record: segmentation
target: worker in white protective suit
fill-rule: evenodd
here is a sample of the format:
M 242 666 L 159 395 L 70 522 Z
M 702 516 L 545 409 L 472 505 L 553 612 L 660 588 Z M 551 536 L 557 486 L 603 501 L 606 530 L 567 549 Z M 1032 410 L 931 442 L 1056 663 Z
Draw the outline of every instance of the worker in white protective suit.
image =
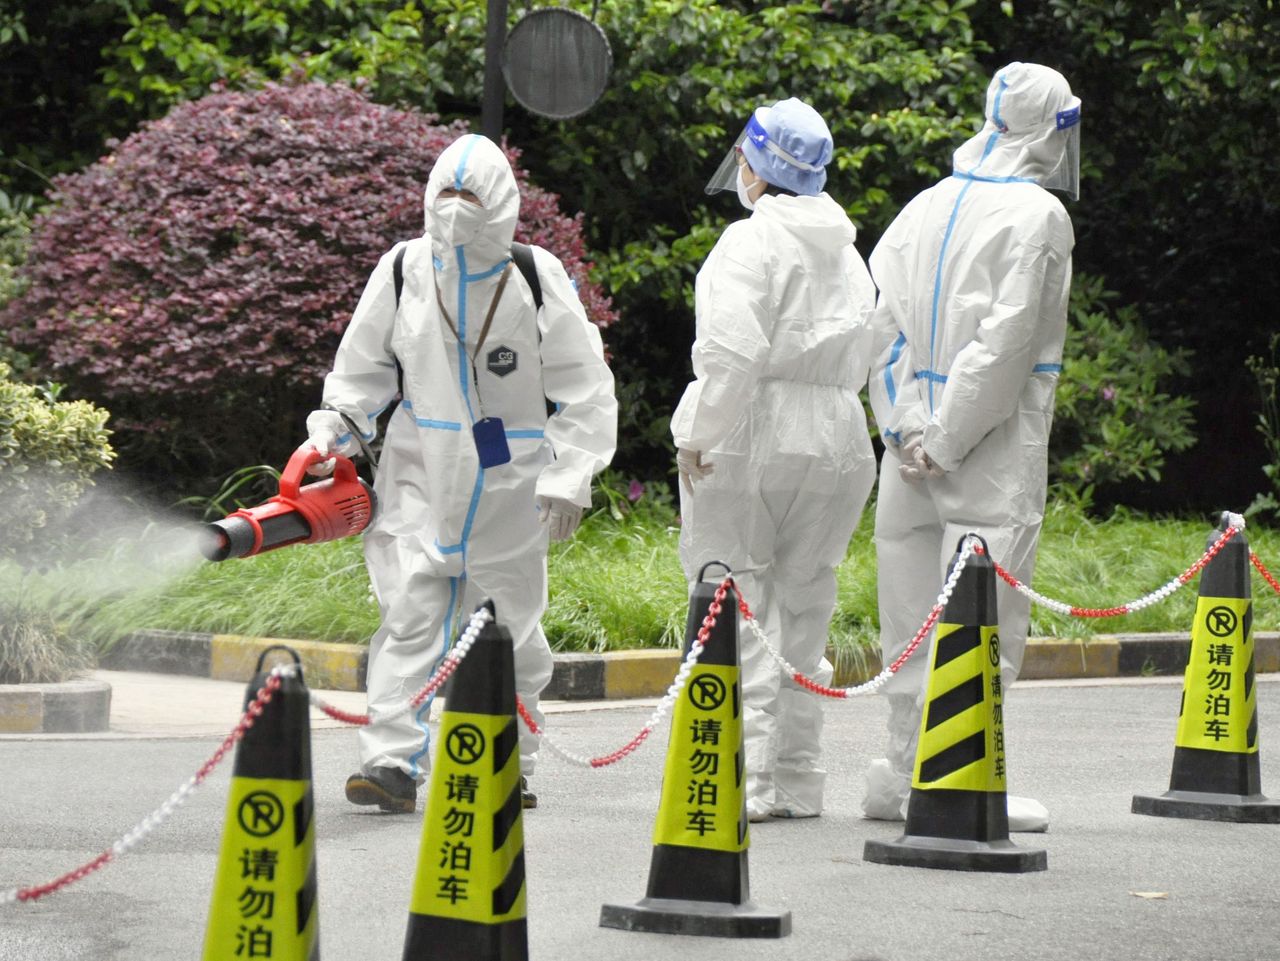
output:
M 531 247 L 542 303 L 540 310 L 512 250 L 521 197 L 510 164 L 500 148 L 483 136 L 468 134 L 441 152 L 425 191 L 426 236 L 399 245 L 382 257 L 368 281 L 324 383 L 323 408 L 308 416 L 309 444 L 324 453 L 353 454 L 360 439 L 373 440 L 378 415 L 393 403 L 375 482 L 378 510 L 364 538 L 365 558 L 382 621 L 370 644 L 367 683 L 371 724 L 359 732 L 360 770 L 345 785 L 348 800 L 398 812 L 413 812 L 417 786 L 429 771 L 429 698 L 415 712 L 395 713 L 424 684 L 479 605 L 489 598 L 514 642 L 516 690 L 539 726 L 538 698 L 552 674 L 553 660 L 539 621 L 547 603 L 547 540 L 570 537 L 591 499 L 591 477 L 609 463 L 615 448 L 617 415 L 613 377 L 604 359 L 599 331 L 587 318 L 571 280 L 554 254 Z M 520 724 L 520 757 L 524 806 L 537 806 L 526 785 L 536 758 L 538 739 Z M 548 400 L 559 408 L 548 417 Z
M 680 560 L 691 583 L 709 561 L 725 562 L 773 648 L 797 670 L 821 683 L 830 683 L 833 668 L 824 655 L 836 596 L 835 567 L 842 561 L 875 478 L 875 458 L 859 394 L 869 364 L 867 319 L 874 303 L 874 286 L 854 243 L 856 231 L 842 207 L 822 191 L 834 144 L 820 114 L 798 99 L 755 109 L 742 137 L 706 190 L 735 189 L 751 216 L 728 226 L 697 275 L 694 374 L 671 421 L 681 482 Z M 750 820 L 820 815 L 826 774 L 821 763 L 822 708 L 817 698 L 797 686 L 745 628 L 740 631 L 746 759 L 746 804 Z
M 874 415 L 885 442 L 876 512 L 879 611 L 884 664 L 895 660 L 928 617 L 962 536 L 972 530 L 985 538 L 993 559 L 1025 583 L 1031 580 L 1046 497 L 1047 447 L 1066 328 L 1074 230 L 1063 206 L 1050 189 L 1078 198 L 1080 102 L 1059 72 L 1036 64 L 1012 63 L 998 72 L 988 88 L 984 129 L 954 153 L 953 175 L 916 196 L 891 224 L 869 259 L 880 294 L 872 325 L 877 343 L 869 384 Z M 902 821 L 911 784 L 930 660 L 925 644 L 885 686 L 890 708 L 887 757 L 870 765 L 863 811 L 868 817 Z M 1019 673 L 1029 625 L 1030 601 L 1001 582 L 997 586 L 1002 680 L 1006 690 Z M 1031 798 L 1008 797 L 1011 830 L 1046 830 L 1048 813 Z

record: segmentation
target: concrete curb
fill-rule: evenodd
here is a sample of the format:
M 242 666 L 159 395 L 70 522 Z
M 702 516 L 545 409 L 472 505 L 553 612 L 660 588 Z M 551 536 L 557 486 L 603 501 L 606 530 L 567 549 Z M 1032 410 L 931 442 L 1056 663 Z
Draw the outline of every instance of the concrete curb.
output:
M 78 679 L 64 682 L 0 685 L 0 734 L 52 733 L 82 733 L 108 730 L 111 695 L 110 685 L 102 681 L 90 679 Z
M 248 682 L 261 653 L 274 645 L 286 645 L 299 653 L 308 685 L 327 690 L 363 691 L 368 652 L 364 645 L 143 629 L 123 638 L 102 658 L 101 668 L 178 674 Z M 1178 675 L 1184 671 L 1190 643 L 1189 633 L 1100 635 L 1086 640 L 1031 638 L 1027 646 L 1021 677 L 1025 679 L 1091 678 Z M 556 654 L 553 677 L 542 697 L 557 700 L 600 700 L 657 697 L 665 693 L 679 667 L 680 653 L 669 648 L 592 654 Z M 834 686 L 843 687 L 863 682 L 881 671 L 879 652 L 868 652 L 860 664 L 827 652 L 836 667 Z M 1259 632 L 1254 634 L 1256 672 L 1280 672 L 1280 632 Z
M 285 645 L 299 654 L 308 686 L 319 689 L 363 692 L 369 651 L 365 645 L 162 630 L 140 630 L 122 638 L 100 660 L 100 667 L 112 670 L 130 670 L 183 675 L 247 682 L 254 675 L 259 657 L 273 646 Z

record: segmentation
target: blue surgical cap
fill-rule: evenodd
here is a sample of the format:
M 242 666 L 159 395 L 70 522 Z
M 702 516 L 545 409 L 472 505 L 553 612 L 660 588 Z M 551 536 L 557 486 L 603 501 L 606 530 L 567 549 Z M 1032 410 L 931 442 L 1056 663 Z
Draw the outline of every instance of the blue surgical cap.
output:
M 747 135 L 741 146 L 744 156 L 754 172 L 768 183 L 801 195 L 818 195 L 826 183 L 826 166 L 831 160 L 833 148 L 832 136 L 824 120 L 811 106 L 795 97 L 755 110 L 747 126 Z

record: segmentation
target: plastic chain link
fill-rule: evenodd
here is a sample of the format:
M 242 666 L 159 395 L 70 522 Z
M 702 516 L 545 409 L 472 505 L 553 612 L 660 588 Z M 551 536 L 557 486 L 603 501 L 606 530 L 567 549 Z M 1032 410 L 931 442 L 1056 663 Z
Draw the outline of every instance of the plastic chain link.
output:
M 1020 581 L 992 559 L 997 574 L 1010 586 L 1036 603 L 1060 614 L 1081 618 L 1097 618 L 1118 616 L 1136 612 L 1166 599 L 1200 572 L 1245 525 L 1240 515 L 1230 514 L 1231 524 L 1193 565 L 1161 587 L 1136 600 L 1115 607 L 1099 608 L 1084 608 L 1046 597 Z
M 198 771 L 157 808 L 92 860 L 48 883 L 0 891 L 0 905 L 33 902 L 90 875 L 137 846 L 170 817 L 189 798 L 259 718 L 286 677 L 297 673 L 296 665 L 274 666 L 266 681 L 231 732 Z M 899 657 L 868 682 L 841 689 L 821 685 L 800 673 L 771 645 L 745 599 L 740 596 L 738 606 L 751 632 L 782 670 L 798 684 L 816 694 L 839 699 L 875 693 L 914 654 L 947 605 L 970 555 L 985 551 L 967 535 L 958 558 L 930 614 Z M 551 751 L 567 761 L 584 767 L 599 768 L 614 764 L 634 752 L 663 721 L 688 679 L 721 612 L 728 587 L 737 587 L 729 576 L 716 589 L 712 604 L 668 691 L 637 735 L 620 749 L 597 758 L 578 755 L 561 748 L 539 728 L 518 696 L 517 709 L 524 723 Z M 1230 513 L 1230 526 L 1193 565 L 1162 587 L 1134 601 L 1111 608 L 1084 608 L 1047 598 L 1018 580 L 992 560 L 997 573 L 1006 583 L 1035 602 L 1063 614 L 1080 617 L 1108 617 L 1135 612 L 1165 599 L 1201 571 L 1244 526 L 1243 517 Z M 421 690 L 402 706 L 378 719 L 387 720 L 414 709 L 441 687 L 465 657 L 491 615 L 486 607 L 476 611 L 456 644 Z M 371 724 L 371 716 L 346 713 L 311 694 L 311 704 L 335 720 L 359 726 Z M 1250 561 L 1278 595 L 1280 584 L 1254 552 L 1250 551 Z
M 1250 551 L 1250 558 L 1251 562 L 1271 588 L 1278 594 L 1280 594 L 1280 581 L 1265 567 L 1260 559 L 1255 552 Z
M 843 699 L 876 693 L 906 662 L 916 651 L 946 607 L 971 554 L 981 550 L 972 533 L 966 535 L 956 562 L 951 571 L 935 604 L 924 622 L 900 656 L 873 678 L 863 684 L 844 688 L 833 688 L 814 681 L 795 669 L 769 642 L 757 620 L 743 603 L 740 608 L 752 633 L 785 674 L 801 687 L 815 694 L 835 699 Z
M 481 607 L 474 613 L 455 646 L 450 650 L 426 684 L 402 705 L 374 719 L 368 714 L 356 714 L 344 711 L 324 701 L 311 691 L 309 698 L 311 705 L 333 719 L 356 726 L 367 726 L 373 723 L 384 723 L 416 709 L 442 686 L 469 652 L 484 625 L 494 618 L 487 607 Z
M 80 880 L 134 848 L 153 832 L 183 804 L 225 757 L 226 753 L 241 740 L 262 713 L 287 676 L 293 676 L 297 670 L 296 664 L 275 666 L 252 702 L 247 707 L 236 726 L 228 734 L 214 753 L 190 779 L 181 786 L 156 810 L 146 816 L 107 849 L 88 862 L 49 883 L 0 891 L 0 905 L 16 902 L 32 902 Z
M 609 754 L 596 757 L 577 755 L 562 748 L 548 737 L 538 726 L 521 700 L 517 696 L 517 710 L 522 720 L 532 733 L 542 737 L 542 744 L 562 759 L 581 767 L 600 768 L 611 765 L 623 759 L 637 749 L 661 723 L 674 704 L 705 647 L 706 642 L 723 608 L 723 602 L 729 588 L 737 586 L 730 575 L 717 587 L 707 613 L 688 652 L 667 692 L 636 736 L 621 748 Z

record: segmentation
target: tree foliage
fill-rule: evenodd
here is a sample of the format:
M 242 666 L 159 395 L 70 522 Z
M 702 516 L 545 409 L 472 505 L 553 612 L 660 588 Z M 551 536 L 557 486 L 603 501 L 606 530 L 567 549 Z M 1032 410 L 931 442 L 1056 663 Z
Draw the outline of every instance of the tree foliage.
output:
M 99 73 L 103 65 L 100 49 L 119 40 L 119 0 L 0 0 L 0 189 L 8 194 L 35 195 L 43 193 L 52 174 L 74 170 L 96 157 L 108 137 L 126 134 L 137 119 L 131 112 L 114 109 Z
M 728 0 L 568 0 L 569 7 L 594 15 L 612 44 L 614 69 L 603 100 L 589 113 L 568 123 L 544 120 L 509 105 L 505 127 L 535 179 L 560 191 L 566 209 L 584 211 L 583 240 L 600 261 L 596 274 L 629 321 L 609 334 L 625 414 L 618 463 L 633 472 L 656 477 L 670 466 L 665 419 L 687 377 L 694 274 L 727 220 L 739 215 L 732 194 L 706 198 L 701 187 L 755 105 L 792 94 L 810 100 L 829 119 L 838 144 L 828 189 L 855 217 L 864 255 L 903 203 L 949 169 L 950 152 L 980 124 L 985 84 L 993 69 L 1018 58 L 1062 69 L 1084 101 L 1084 197 L 1070 208 L 1077 234 L 1076 266 L 1120 295 L 1105 310 L 1076 313 L 1124 331 L 1151 331 L 1151 345 L 1193 365 L 1185 383 L 1175 363 L 1150 396 L 1192 394 L 1203 424 L 1200 443 L 1185 456 L 1175 453 L 1162 480 L 1112 484 L 1129 503 L 1161 509 L 1246 500 L 1257 487 L 1262 452 L 1245 412 L 1258 403 L 1242 360 L 1263 350 L 1280 277 L 1273 269 L 1280 232 L 1274 158 L 1279 154 L 1276 1 L 1198 0 L 836 0 L 758 4 Z M 92 0 L 51 0 L 46 14 L 23 13 L 25 34 L 0 32 L 0 47 L 37 63 L 53 95 L 40 119 L 69 144 L 52 107 L 71 103 L 67 89 L 88 95 L 64 111 L 82 128 L 110 133 L 224 84 L 249 88 L 299 73 L 320 80 L 350 79 L 381 104 L 408 104 L 449 117 L 476 117 L 483 78 L 485 0 Z M 0 133 L 7 154 L 15 139 L 43 170 L 58 153 L 26 126 L 20 138 Z M 86 40 L 57 35 L 59 28 L 102 39 L 103 59 L 86 56 Z M 1226 449 L 1215 472 L 1196 469 L 1202 459 Z M 1086 342 L 1103 333 L 1096 327 L 1075 332 Z M 1081 436 L 1073 429 L 1059 432 L 1059 446 Z M 1060 446 L 1055 462 L 1069 464 L 1072 451 Z
M 53 204 L 35 220 L 27 273 L 31 287 L 2 314 L 16 345 L 39 355 L 45 367 L 77 393 L 110 406 L 132 467 L 194 478 L 224 474 L 248 461 L 281 464 L 303 436 L 302 418 L 318 401 L 319 387 L 371 268 L 395 241 L 422 234 L 422 189 L 437 155 L 465 129 L 459 125 L 439 126 L 426 115 L 375 105 L 348 87 L 315 84 L 271 85 L 252 93 L 220 92 L 180 106 L 115 147 L 109 156 L 78 174 L 59 177 Z M 560 215 L 554 197 L 539 190 L 519 170 L 525 200 L 518 237 L 543 244 L 563 258 L 597 324 L 607 325 L 614 317 L 607 298 L 589 280 L 579 221 Z
M 963 15 L 947 14 L 939 35 L 917 31 L 892 4 L 861 20 L 846 22 L 809 3 L 759 5 L 714 3 L 709 0 L 616 0 L 601 4 L 599 21 L 612 40 L 615 69 L 601 102 L 579 122 L 559 123 L 512 111 L 509 117 L 513 140 L 525 145 L 530 166 L 566 183 L 565 202 L 589 212 L 590 238 L 601 254 L 601 277 L 628 319 L 613 335 L 614 367 L 624 399 L 620 459 L 634 472 L 661 477 L 672 464 L 667 419 L 690 375 L 689 350 L 693 335 L 693 283 L 696 272 L 728 221 L 743 215 L 732 192 L 707 198 L 703 188 L 756 106 L 796 94 L 809 102 L 827 119 L 837 144 L 826 190 L 845 206 L 864 233 L 858 248 L 870 252 L 868 238 L 884 227 L 907 197 L 948 170 L 951 146 L 974 128 L 973 112 L 985 86 L 974 57 L 981 46 L 966 30 Z
M 465 54 L 467 38 L 483 40 L 484 6 L 470 3 L 424 4 L 409 0 L 190 0 L 180 6 L 161 0 L 132 0 L 127 5 L 124 34 L 107 49 L 103 77 L 111 97 L 141 110 L 162 113 L 175 104 L 202 96 L 221 83 L 250 87 L 300 74 L 315 81 L 360 83 L 380 102 L 435 109 L 457 93 L 460 77 L 471 77 L 483 62 Z M 472 65 L 460 72 L 458 62 L 472 61 Z
M 1194 400 L 1201 425 L 1197 446 L 1170 461 L 1165 484 L 1128 486 L 1123 493 L 1130 502 L 1156 509 L 1243 507 L 1260 487 L 1267 458 L 1250 416 L 1259 402 L 1245 360 L 1264 351 L 1275 322 L 1273 306 L 1280 298 L 1280 179 L 1275 177 L 1275 159 L 1280 153 L 1280 83 L 1280 5 L 1273 0 L 1049 0 L 975 7 L 971 11 L 976 30 L 990 41 L 1000 60 L 1038 60 L 1062 69 L 1083 101 L 1081 202 L 1070 207 L 1077 234 L 1076 268 L 1104 276 L 1123 302 L 1135 305 L 1158 343 L 1170 351 L 1188 350 L 1193 374 L 1176 388 Z

